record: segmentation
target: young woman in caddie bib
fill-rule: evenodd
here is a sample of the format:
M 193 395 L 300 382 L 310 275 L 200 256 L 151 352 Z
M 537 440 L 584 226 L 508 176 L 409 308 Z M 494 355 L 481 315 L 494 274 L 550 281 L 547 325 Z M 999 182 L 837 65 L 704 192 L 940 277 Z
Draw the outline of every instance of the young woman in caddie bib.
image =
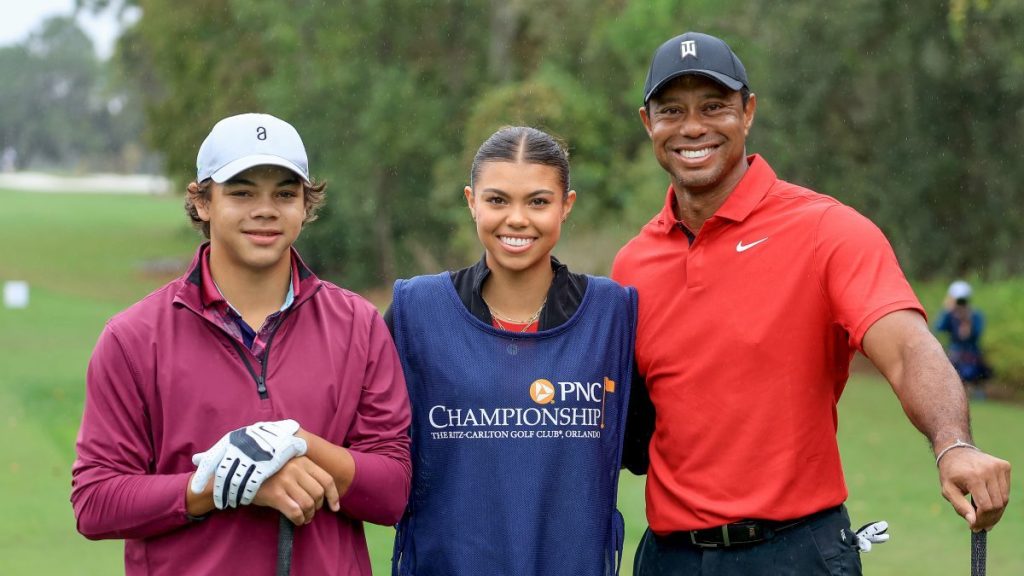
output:
M 464 195 L 485 255 L 472 267 L 395 282 L 393 305 L 386 315 L 406 374 L 413 412 L 413 488 L 409 505 L 398 527 L 393 573 L 397 575 L 617 575 L 623 540 L 622 518 L 615 506 L 628 400 L 636 310 L 636 293 L 605 278 L 573 273 L 551 255 L 578 195 L 570 187 L 568 154 L 552 136 L 529 127 L 506 127 L 493 134 L 477 151 Z

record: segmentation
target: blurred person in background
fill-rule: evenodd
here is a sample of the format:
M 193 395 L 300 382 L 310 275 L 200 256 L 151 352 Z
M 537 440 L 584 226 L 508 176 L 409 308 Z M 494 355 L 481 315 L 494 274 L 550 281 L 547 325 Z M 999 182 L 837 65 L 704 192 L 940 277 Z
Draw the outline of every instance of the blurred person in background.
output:
M 971 306 L 972 290 L 970 284 L 962 280 L 956 280 L 949 286 L 944 303 L 944 309 L 935 325 L 936 331 L 948 335 L 947 354 L 972 398 L 982 399 L 986 397 L 985 383 L 992 375 L 992 371 L 987 362 L 980 346 L 980 340 L 984 330 L 985 322 L 983 313 Z

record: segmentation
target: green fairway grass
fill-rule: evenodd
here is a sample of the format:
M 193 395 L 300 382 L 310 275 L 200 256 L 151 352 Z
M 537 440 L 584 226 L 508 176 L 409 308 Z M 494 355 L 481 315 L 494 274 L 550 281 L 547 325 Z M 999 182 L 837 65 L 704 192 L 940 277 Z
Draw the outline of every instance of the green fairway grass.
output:
M 71 464 L 84 391 L 84 369 L 103 322 L 119 310 L 144 295 L 185 265 L 198 238 L 185 221 L 177 198 L 90 194 L 43 194 L 0 191 L 0 281 L 23 280 L 30 284 L 30 304 L 26 310 L 0 309 L 0 425 L 6 434 L 0 447 L 0 551 L 4 574 L 115 574 L 123 571 L 120 542 L 90 542 L 77 534 L 69 501 Z
M 25 280 L 31 284 L 31 304 L 26 310 L 0 310 L 0 427 L 4 432 L 0 452 L 0 574 L 31 575 L 103 575 L 123 572 L 120 541 L 90 542 L 76 532 L 70 504 L 70 469 L 82 406 L 85 365 L 105 320 L 184 269 L 199 239 L 184 219 L 180 198 L 91 194 L 37 194 L 0 191 L 0 280 Z M 888 386 L 874 375 L 860 375 L 852 379 L 840 405 L 840 440 L 850 493 L 848 504 L 855 527 L 873 520 L 888 520 L 893 540 L 863 556 L 866 575 L 940 575 L 969 573 L 969 531 L 940 495 L 933 459 L 922 437 L 910 426 Z M 991 402 L 972 405 L 977 444 L 1014 463 L 1024 462 L 1024 407 Z M 1013 503 L 1000 526 L 989 537 L 989 573 L 995 575 L 1024 574 L 1024 515 L 1020 506 Z M 623 472 L 619 506 L 626 518 L 627 532 L 623 573 L 630 574 L 633 553 L 644 528 L 643 479 Z M 393 529 L 368 525 L 367 533 L 376 574 L 389 574 Z M 1018 499 L 1023 487 L 1019 478 L 1014 483 Z M 748 480 L 753 484 L 760 480 L 753 472 Z

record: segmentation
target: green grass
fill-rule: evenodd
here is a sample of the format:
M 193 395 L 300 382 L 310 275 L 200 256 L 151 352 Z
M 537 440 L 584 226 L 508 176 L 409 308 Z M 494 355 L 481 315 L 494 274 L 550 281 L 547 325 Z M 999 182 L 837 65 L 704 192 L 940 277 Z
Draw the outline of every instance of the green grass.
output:
M 77 534 L 68 498 L 74 439 L 80 418 L 85 364 L 105 319 L 165 281 L 174 267 L 187 264 L 198 239 L 185 222 L 178 199 L 141 196 L 28 194 L 0 191 L 0 281 L 17 279 L 31 282 L 31 306 L 24 310 L 0 310 L 0 429 L 5 433 L 0 448 L 0 540 L 3 574 L 110 574 L 122 572 L 120 541 L 90 542 Z M 850 492 L 849 509 L 856 525 L 883 518 L 891 523 L 892 541 L 863 556 L 866 572 L 873 575 L 926 575 L 968 572 L 969 538 L 967 528 L 942 499 L 930 453 L 920 435 L 908 423 L 888 387 L 874 376 L 858 376 L 851 382 L 840 406 L 840 439 Z M 1012 462 L 1024 462 L 1024 408 L 991 402 L 973 405 L 976 442 Z M 1024 574 L 1024 516 L 1012 506 L 1001 524 L 989 537 L 991 574 Z M 630 574 L 632 557 L 644 527 L 643 480 L 624 472 L 620 489 L 620 507 L 627 520 L 627 538 L 622 573 Z M 367 532 L 376 573 L 387 575 L 393 530 L 368 525 Z
M 865 571 L 871 574 L 927 575 L 969 573 L 970 535 L 965 523 L 952 509 L 941 495 L 933 457 L 922 436 L 909 424 L 888 385 L 882 379 L 863 377 L 851 381 L 840 403 L 840 444 L 850 495 L 848 505 L 855 528 L 869 521 L 883 519 L 890 523 L 891 541 L 863 556 Z M 1021 442 L 1024 411 L 1018 406 L 975 401 L 971 407 L 975 442 L 987 451 L 1011 462 L 1024 462 L 1024 446 Z M 1024 516 L 1019 505 L 1011 505 L 1000 524 L 989 536 L 989 564 L 992 574 L 1024 574 L 1024 548 L 1019 544 L 1024 536 Z M 1023 486 L 1016 480 L 1012 485 L 1018 496 Z
M 73 446 L 82 409 L 84 368 L 103 323 L 121 308 L 144 295 L 170 275 L 168 259 L 184 267 L 197 240 L 183 219 L 177 199 L 138 196 L 77 194 L 71 195 L 0 192 L 0 280 L 24 280 L 30 283 L 30 306 L 22 310 L 0 309 L 0 425 L 5 434 L 0 453 L 0 539 L 5 574 L 105 574 L 123 572 L 120 542 L 89 542 L 76 533 L 69 499 Z

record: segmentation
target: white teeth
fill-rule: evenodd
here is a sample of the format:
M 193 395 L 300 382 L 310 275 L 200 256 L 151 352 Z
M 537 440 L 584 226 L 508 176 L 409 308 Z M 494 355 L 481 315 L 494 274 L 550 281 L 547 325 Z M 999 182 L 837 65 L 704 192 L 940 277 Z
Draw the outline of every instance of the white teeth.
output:
M 704 157 L 710 154 L 712 149 L 710 148 L 704 148 L 706 149 L 694 150 L 680 150 L 680 154 L 685 158 L 695 159 Z
M 532 243 L 534 239 L 528 238 L 522 238 L 514 237 L 500 236 L 499 239 L 505 244 L 515 247 L 521 247 L 526 246 Z

